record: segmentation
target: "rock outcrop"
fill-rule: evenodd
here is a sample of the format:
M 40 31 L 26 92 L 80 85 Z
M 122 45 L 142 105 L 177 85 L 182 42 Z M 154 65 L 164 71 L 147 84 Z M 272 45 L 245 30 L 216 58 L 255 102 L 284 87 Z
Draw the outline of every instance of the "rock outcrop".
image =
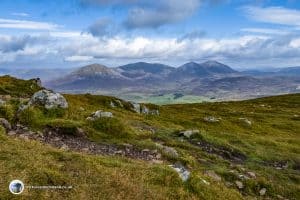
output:
M 58 108 L 68 108 L 68 104 L 66 100 L 61 94 L 57 93 L 47 90 L 41 90 L 37 92 L 31 97 L 31 98 L 27 106 L 35 105 L 39 105 L 43 106 L 47 109 Z
M 173 165 L 168 165 L 172 168 L 179 174 L 179 176 L 182 180 L 183 181 L 187 181 L 190 176 L 190 172 L 181 164 L 180 163 L 176 163 Z

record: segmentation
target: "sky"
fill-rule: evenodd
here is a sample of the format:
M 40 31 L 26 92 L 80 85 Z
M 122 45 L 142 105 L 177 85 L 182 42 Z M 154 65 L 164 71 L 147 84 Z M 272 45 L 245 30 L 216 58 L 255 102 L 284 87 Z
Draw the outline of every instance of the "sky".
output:
M 300 66 L 300 2 L 296 0 L 164 0 L 157 1 L 147 0 L 14 0 L 0 0 L 0 68 L 59 68 L 76 67 L 94 63 L 98 63 L 113 67 L 129 63 L 142 61 L 147 62 L 158 62 L 177 67 L 189 61 L 202 62 L 208 60 L 217 60 L 238 69 L 257 69 L 269 67 L 279 67 Z

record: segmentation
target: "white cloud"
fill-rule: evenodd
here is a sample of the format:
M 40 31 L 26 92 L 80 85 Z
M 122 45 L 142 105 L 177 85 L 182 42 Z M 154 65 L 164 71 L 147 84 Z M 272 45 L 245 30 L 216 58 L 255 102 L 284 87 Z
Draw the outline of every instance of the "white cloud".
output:
M 65 61 L 70 62 L 77 62 L 90 61 L 94 59 L 94 57 L 92 56 L 78 56 L 74 55 L 76 56 L 70 56 L 65 58 Z
M 111 66 L 117 63 L 123 64 L 128 62 L 139 61 L 171 63 L 176 63 L 181 64 L 187 61 L 195 60 L 194 61 L 210 59 L 215 59 L 229 64 L 237 62 L 239 67 L 246 66 L 251 67 L 281 65 L 285 66 L 290 65 L 298 65 L 300 62 L 300 38 L 284 35 L 277 35 L 273 36 L 267 35 L 249 35 L 245 36 L 219 39 L 209 38 L 191 38 L 179 40 L 175 37 L 169 38 L 133 37 L 116 37 L 104 39 L 98 38 L 86 33 L 77 34 L 61 33 L 52 34 L 51 31 L 49 34 L 31 37 L 22 37 L 2 36 L 0 43 L 0 47 L 7 51 L 0 51 L 0 63 L 4 64 L 11 63 L 22 65 L 32 65 L 32 63 L 37 63 L 37 65 L 49 65 L 49 63 L 57 67 L 62 65 L 69 66 L 77 63 L 99 62 Z M 71 37 L 57 37 L 62 35 L 63 36 L 69 35 Z
M 30 21 L 26 20 L 22 20 L 6 19 L 0 18 L 0 28 L 18 29 L 23 29 L 40 30 L 55 30 L 60 27 L 59 26 L 55 24 L 44 22 Z
M 256 21 L 268 23 L 284 25 L 295 26 L 300 26 L 300 10 L 293 9 L 289 9 L 282 7 L 263 7 L 265 8 L 260 7 L 248 6 L 249 7 L 244 7 L 243 10 L 248 17 Z
M 241 31 L 251 33 L 257 33 L 271 35 L 286 35 L 291 33 L 291 31 L 283 30 L 279 29 L 275 29 L 261 28 L 244 28 L 242 29 L 241 30 Z
M 30 15 L 28 13 L 20 12 L 13 12 L 15 13 L 11 13 L 11 15 L 23 17 L 27 17 Z

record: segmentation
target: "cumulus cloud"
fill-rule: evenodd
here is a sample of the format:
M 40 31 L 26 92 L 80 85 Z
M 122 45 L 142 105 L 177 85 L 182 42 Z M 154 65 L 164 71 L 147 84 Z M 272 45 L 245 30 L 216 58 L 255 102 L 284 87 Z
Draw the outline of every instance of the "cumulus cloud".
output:
M 261 22 L 276 24 L 294 26 L 300 26 L 300 10 L 283 8 L 284 7 L 259 7 L 250 6 L 246 7 L 243 7 L 243 11 L 245 12 L 245 15 L 251 19 Z
M 92 35 L 97 37 L 108 36 L 113 36 L 111 35 L 115 34 L 117 28 L 113 21 L 109 18 L 101 18 L 94 23 L 88 27 L 88 32 L 92 34 Z
M 51 34 L 44 36 L 28 39 L 27 36 L 18 37 L 6 36 L 1 36 L 0 41 L 0 63 L 5 63 L 24 62 L 30 65 L 35 61 L 39 61 L 39 63 L 51 63 L 57 66 L 61 62 L 73 64 L 77 62 L 83 63 L 94 62 L 103 62 L 109 65 L 117 62 L 122 63 L 131 62 L 134 60 L 144 60 L 150 62 L 177 63 L 181 64 L 187 61 L 194 60 L 214 59 L 231 64 L 233 62 L 237 63 L 241 66 L 256 67 L 264 65 L 292 65 L 300 62 L 300 36 L 294 35 L 281 35 L 269 36 L 249 35 L 238 37 L 216 39 L 205 37 L 193 37 L 179 40 L 177 37 L 168 38 L 158 37 L 153 38 L 149 37 L 127 37 L 99 38 L 87 33 L 75 34 L 71 37 L 59 37 L 59 34 L 55 36 Z
M 126 27 L 131 28 L 156 28 L 163 25 L 180 21 L 190 16 L 197 10 L 200 5 L 201 0 L 184 0 L 186 1 L 178 0 L 164 0 L 157 3 L 147 7 L 143 6 L 139 6 L 130 10 L 127 18 L 124 23 Z

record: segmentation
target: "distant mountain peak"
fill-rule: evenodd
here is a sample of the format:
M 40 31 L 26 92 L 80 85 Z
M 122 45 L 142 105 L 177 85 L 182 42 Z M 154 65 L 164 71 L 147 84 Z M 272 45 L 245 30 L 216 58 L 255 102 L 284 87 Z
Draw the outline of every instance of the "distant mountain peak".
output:
M 213 60 L 209 60 L 201 64 L 203 65 L 210 66 L 223 65 L 225 65 L 217 61 Z
M 74 72 L 72 73 L 75 75 L 83 76 L 98 75 L 113 75 L 116 73 L 112 69 L 104 65 L 99 64 L 95 63 L 96 64 L 92 64 L 82 67 Z

